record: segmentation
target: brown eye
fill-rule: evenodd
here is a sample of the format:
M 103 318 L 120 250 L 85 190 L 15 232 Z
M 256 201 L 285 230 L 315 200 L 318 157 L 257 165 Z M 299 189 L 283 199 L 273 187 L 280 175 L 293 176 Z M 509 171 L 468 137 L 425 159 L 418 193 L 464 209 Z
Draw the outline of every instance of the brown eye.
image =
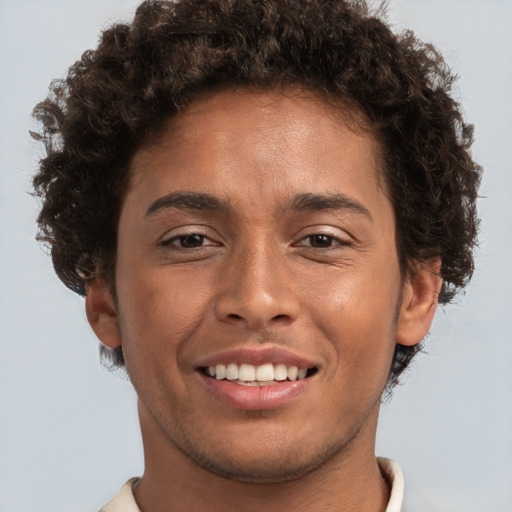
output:
M 316 235 L 312 235 L 308 237 L 311 247 L 319 248 L 323 248 L 332 246 L 335 239 L 331 236 L 323 234 L 318 234 Z
M 194 233 L 192 234 L 182 235 L 174 237 L 166 242 L 165 245 L 170 245 L 177 246 L 181 248 L 196 248 L 201 247 L 204 243 L 206 236 L 199 234 Z
M 192 234 L 180 237 L 179 238 L 179 242 L 181 246 L 182 247 L 187 248 L 191 248 L 200 247 L 203 243 L 206 237 L 203 235 L 195 234 Z

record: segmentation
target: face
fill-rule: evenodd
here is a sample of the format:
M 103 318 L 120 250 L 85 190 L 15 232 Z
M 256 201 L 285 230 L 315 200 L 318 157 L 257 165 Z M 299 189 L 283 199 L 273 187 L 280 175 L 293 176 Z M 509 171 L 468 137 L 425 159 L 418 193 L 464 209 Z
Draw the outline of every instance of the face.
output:
M 220 475 L 247 481 L 280 481 L 306 473 L 360 445 L 372 451 L 380 397 L 387 380 L 395 346 L 402 284 L 396 249 L 394 213 L 381 176 L 378 147 L 371 135 L 352 130 L 317 98 L 303 95 L 225 91 L 196 101 L 168 123 L 157 141 L 140 149 L 132 162 L 131 179 L 120 217 L 116 274 L 118 319 L 127 368 L 139 396 L 141 411 L 173 446 L 197 464 Z

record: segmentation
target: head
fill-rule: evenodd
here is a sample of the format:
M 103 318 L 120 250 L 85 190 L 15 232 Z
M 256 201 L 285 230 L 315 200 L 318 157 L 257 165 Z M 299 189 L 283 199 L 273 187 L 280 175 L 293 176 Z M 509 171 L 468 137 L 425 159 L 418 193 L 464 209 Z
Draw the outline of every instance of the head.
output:
M 156 1 L 141 4 L 131 25 L 116 24 L 104 33 L 96 50 L 86 52 L 70 69 L 66 79 L 53 82 L 48 98 L 37 106 L 34 114 L 43 125 L 40 135 L 48 151 L 33 182 L 43 202 L 39 218 L 40 238 L 50 245 L 55 271 L 67 287 L 84 296 L 90 283 L 103 278 L 117 301 L 116 264 L 119 257 L 119 224 L 124 202 L 130 189 L 134 161 L 143 149 L 155 144 L 175 118 L 206 98 L 226 92 L 264 94 L 271 92 L 314 99 L 339 118 L 355 133 L 364 134 L 374 141 L 378 158 L 379 180 L 393 208 L 397 263 L 402 281 L 412 280 L 419 267 L 427 265 L 443 279 L 438 298 L 442 304 L 451 300 L 467 283 L 473 271 L 472 251 L 476 238 L 475 203 L 480 172 L 468 153 L 472 140 L 471 127 L 464 123 L 458 105 L 450 94 L 454 78 L 435 49 L 418 41 L 410 32 L 396 35 L 361 2 L 273 0 L 263 2 L 222 0 L 183 0 L 177 3 Z M 421 345 L 397 343 L 388 382 L 393 386 Z M 121 346 L 105 353 L 117 365 L 125 364 Z

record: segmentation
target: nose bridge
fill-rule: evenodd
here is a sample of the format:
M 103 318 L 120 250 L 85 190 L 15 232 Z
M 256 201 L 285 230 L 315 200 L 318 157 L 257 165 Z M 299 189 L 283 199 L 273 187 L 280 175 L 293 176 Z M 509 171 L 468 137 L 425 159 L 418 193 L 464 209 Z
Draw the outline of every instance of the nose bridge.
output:
M 298 302 L 292 288 L 292 283 L 287 277 L 286 255 L 281 252 L 275 243 L 268 239 L 264 241 L 260 239 L 259 242 L 254 242 L 241 247 L 233 254 L 224 278 L 223 290 L 218 298 L 216 306 L 217 315 L 221 320 L 230 322 L 243 323 L 254 329 L 260 329 L 268 327 L 273 323 L 293 320 L 298 312 Z
M 281 294 L 280 285 L 274 274 L 278 274 L 277 270 L 283 266 L 279 256 L 273 248 L 267 247 L 271 244 L 262 244 L 258 247 L 253 247 L 245 251 L 245 254 L 240 258 L 239 279 L 239 286 L 237 291 L 242 297 L 246 296 L 246 300 L 260 300 L 267 302 L 274 300 Z

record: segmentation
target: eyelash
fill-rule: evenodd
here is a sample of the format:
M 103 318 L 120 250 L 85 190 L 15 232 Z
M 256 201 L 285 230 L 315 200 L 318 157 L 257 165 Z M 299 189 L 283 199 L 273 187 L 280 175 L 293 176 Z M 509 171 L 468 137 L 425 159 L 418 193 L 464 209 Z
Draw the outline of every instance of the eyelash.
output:
M 214 246 L 219 244 L 214 242 L 208 245 L 204 245 L 204 240 L 210 240 L 207 235 L 197 232 L 193 232 L 189 233 L 179 234 L 164 240 L 159 244 L 163 247 L 171 247 L 180 250 L 188 250 L 199 249 L 208 246 Z M 315 250 L 322 250 L 331 249 L 337 247 L 349 246 L 352 244 L 346 240 L 341 239 L 331 234 L 321 233 L 313 233 L 302 238 L 294 245 L 297 247 L 308 247 Z M 183 245 L 186 239 L 190 239 L 192 246 Z M 193 238 L 200 245 L 194 245 Z M 179 245 L 174 245 L 177 241 L 182 243 Z M 309 240 L 308 244 L 302 243 L 307 240 Z M 315 243 L 321 244 L 315 246 Z M 322 245 L 323 241 L 326 245 Z
M 197 249 L 205 247 L 203 244 L 205 240 L 209 240 L 208 236 L 202 233 L 194 232 L 189 233 L 179 234 L 162 241 L 159 246 L 166 247 L 170 247 L 174 248 L 178 250 Z M 201 245 L 190 247 L 179 245 L 175 245 L 174 242 L 178 241 L 182 242 L 187 239 L 192 239 L 195 238 Z M 210 245 L 217 245 L 219 244 L 213 243 Z
M 348 241 L 342 239 L 331 234 L 323 233 L 313 233 L 302 238 L 295 246 L 305 246 L 315 250 L 323 250 L 330 249 L 338 247 L 347 247 L 352 244 Z M 313 239 L 317 238 L 317 243 L 322 236 L 329 244 L 325 246 L 315 246 L 313 240 Z M 306 245 L 301 243 L 302 242 L 309 239 L 309 244 Z

